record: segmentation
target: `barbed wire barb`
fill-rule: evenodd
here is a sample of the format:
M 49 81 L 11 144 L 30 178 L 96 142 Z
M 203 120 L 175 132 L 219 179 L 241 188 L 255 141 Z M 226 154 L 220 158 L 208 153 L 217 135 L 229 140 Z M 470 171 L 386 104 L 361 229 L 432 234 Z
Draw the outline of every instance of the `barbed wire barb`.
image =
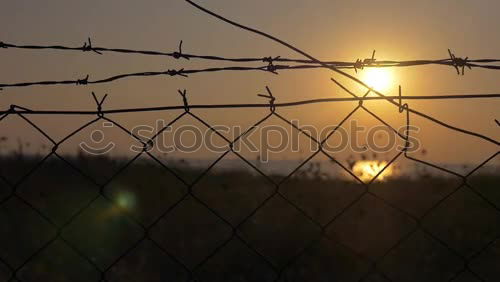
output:
M 363 70 L 365 66 L 366 67 L 370 66 L 374 64 L 376 60 L 375 57 L 376 50 L 373 50 L 371 58 L 366 58 L 363 60 L 362 60 L 358 58 L 353 65 L 353 66 L 355 73 L 358 73 L 358 70 Z
M 172 69 L 167 70 L 167 74 L 171 76 L 179 76 L 186 77 L 187 79 L 188 75 L 185 72 L 184 68 L 178 70 Z
M 104 113 L 102 111 L 102 106 L 106 99 L 108 95 L 109 94 L 105 94 L 100 101 L 98 99 L 94 92 L 91 92 L 93 98 L 96 104 L 97 110 L 97 114 L 100 118 L 104 117 Z
M 278 68 L 288 67 L 286 66 L 278 66 L 274 65 L 274 61 L 276 61 L 280 59 L 280 56 L 276 56 L 278 57 L 265 57 L 261 60 L 264 62 L 268 63 L 267 67 L 266 68 L 267 71 L 272 73 L 278 75 L 278 71 L 277 73 Z
M 399 87 L 399 113 L 401 113 L 406 109 L 408 109 L 408 104 L 404 104 L 403 106 L 402 99 L 402 88 L 400 84 Z
M 365 58 L 363 61 L 363 67 L 365 67 L 370 66 L 374 64 L 376 60 L 375 57 L 376 50 L 373 50 L 371 58 Z
M 263 94 L 258 94 L 257 96 L 269 99 L 269 103 L 271 112 L 274 113 L 276 109 L 275 102 L 276 98 L 273 95 L 273 94 L 268 86 L 266 86 L 266 90 L 268 94 L 267 95 Z
M 464 75 L 466 65 L 469 69 L 471 69 L 471 65 L 468 62 L 468 57 L 465 58 L 465 59 L 458 57 L 455 56 L 450 49 L 448 49 L 449 57 L 450 55 L 450 60 L 452 64 L 456 70 L 458 75 L 460 75 L 460 69 L 458 68 L 461 68 L 461 75 Z
M 183 41 L 181 40 L 178 47 L 178 51 L 175 51 L 173 54 L 173 58 L 178 59 L 183 58 L 187 60 L 190 60 L 190 57 L 183 54 L 182 48 L 183 44 Z
M 189 104 L 187 98 L 187 90 L 185 89 L 181 91 L 179 88 L 178 92 L 181 96 L 183 100 L 183 103 L 184 109 L 186 113 L 190 112 L 190 109 Z
M 87 85 L 89 83 L 88 78 L 89 80 L 89 75 L 86 75 L 86 77 L 82 79 L 77 79 L 76 81 L 76 85 Z
M 102 55 L 102 53 L 93 48 L 91 38 L 89 37 L 87 42 L 84 42 L 84 45 L 82 47 L 82 51 L 85 52 L 92 52 L 96 53 L 100 55 Z

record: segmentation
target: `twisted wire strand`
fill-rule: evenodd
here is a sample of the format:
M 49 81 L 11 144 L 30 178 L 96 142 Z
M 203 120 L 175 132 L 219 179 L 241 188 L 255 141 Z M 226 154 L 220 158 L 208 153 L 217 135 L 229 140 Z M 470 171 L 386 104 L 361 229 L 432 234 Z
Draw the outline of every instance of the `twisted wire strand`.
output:
M 280 62 L 306 64 L 318 64 L 314 61 L 301 59 L 285 58 L 280 56 L 274 57 L 242 57 L 234 58 L 210 55 L 203 55 L 175 52 L 166 52 L 150 50 L 140 50 L 124 48 L 90 47 L 86 46 L 80 47 L 72 47 L 60 45 L 25 45 L 2 42 L 0 48 L 5 48 L 31 50 L 48 50 L 71 51 L 77 51 L 82 52 L 90 51 L 102 53 L 105 52 L 111 53 L 132 54 L 155 56 L 164 56 L 177 59 L 181 58 L 190 59 L 199 59 L 213 61 L 238 62 L 263 62 L 271 60 L 275 62 Z M 379 60 L 369 63 L 363 63 L 361 67 L 403 67 L 429 65 L 437 65 L 454 66 L 453 60 L 449 58 L 443 59 L 430 59 L 408 60 Z M 500 69 L 499 65 L 484 65 L 491 63 L 499 63 L 500 59 L 467 59 L 466 66 L 491 69 Z M 327 60 L 323 63 L 339 68 L 343 67 L 348 68 L 353 68 L 358 65 L 355 61 L 351 62 L 347 61 L 331 60 Z
M 271 71 L 268 65 L 252 67 L 253 66 L 240 66 L 218 67 L 195 69 L 184 69 L 184 68 L 177 70 L 170 69 L 165 71 L 151 71 L 127 73 L 115 75 L 105 78 L 94 80 L 89 80 L 89 76 L 82 79 L 64 80 L 52 80 L 28 82 L 8 83 L 0 83 L 0 89 L 5 88 L 15 88 L 37 86 L 70 85 L 86 85 L 103 84 L 125 79 L 143 77 L 147 77 L 170 76 L 170 77 L 179 76 L 186 77 L 190 75 L 204 73 L 211 73 L 232 71 L 234 72 L 257 71 L 270 72 L 278 75 L 277 71 L 297 70 L 318 69 L 330 69 L 333 67 L 336 69 L 355 69 L 351 66 L 336 66 L 327 64 L 326 66 L 320 65 L 273 65 Z M 487 68 L 494 69 L 500 69 L 500 66 L 487 66 Z M 377 67 L 392 67 L 395 65 L 382 65 Z

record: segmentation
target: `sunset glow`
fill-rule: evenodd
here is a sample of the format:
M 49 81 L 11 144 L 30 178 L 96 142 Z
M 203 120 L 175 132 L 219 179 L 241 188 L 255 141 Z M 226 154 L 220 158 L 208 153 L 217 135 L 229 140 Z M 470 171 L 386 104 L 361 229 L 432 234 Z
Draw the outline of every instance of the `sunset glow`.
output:
M 378 91 L 385 91 L 389 90 L 394 83 L 394 79 L 391 71 L 387 68 L 365 68 L 362 73 L 361 80 L 371 87 Z
M 385 161 L 378 161 L 376 160 L 372 161 L 368 161 L 362 160 L 364 161 L 358 161 L 354 164 L 353 169 L 353 173 L 359 178 L 363 181 L 370 181 L 389 164 Z M 377 178 L 376 181 L 384 181 L 388 179 L 393 173 L 392 166 L 388 166 Z

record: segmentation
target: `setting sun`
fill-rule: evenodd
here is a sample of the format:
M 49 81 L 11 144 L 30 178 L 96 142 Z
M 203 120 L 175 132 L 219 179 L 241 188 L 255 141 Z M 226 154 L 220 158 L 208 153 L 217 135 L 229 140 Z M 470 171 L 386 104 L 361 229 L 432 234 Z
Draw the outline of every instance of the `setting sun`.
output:
M 391 71 L 387 68 L 365 68 L 362 73 L 361 80 L 371 87 L 378 91 L 385 91 L 389 90 L 394 82 L 393 76 Z
M 363 181 L 369 181 L 378 175 L 376 179 L 378 181 L 383 181 L 393 174 L 392 166 L 385 167 L 389 164 L 385 161 L 363 161 L 365 160 L 356 162 L 353 168 L 353 173 Z

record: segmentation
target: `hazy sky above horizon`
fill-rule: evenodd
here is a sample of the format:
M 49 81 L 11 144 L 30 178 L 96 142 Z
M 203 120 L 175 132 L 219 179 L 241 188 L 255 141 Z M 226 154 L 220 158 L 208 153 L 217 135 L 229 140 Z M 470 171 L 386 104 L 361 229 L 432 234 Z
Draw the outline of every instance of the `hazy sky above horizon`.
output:
M 375 48 L 379 60 L 443 59 L 448 57 L 447 48 L 452 49 L 457 56 L 475 58 L 500 58 L 499 16 L 500 1 L 493 0 L 469 1 L 401 1 L 391 0 L 373 1 L 283 0 L 265 1 L 261 0 L 247 1 L 214 0 L 196 2 L 229 18 L 265 31 L 289 42 L 321 59 L 354 61 L 358 58 L 370 57 Z M 184 52 L 232 57 L 265 56 L 301 57 L 284 47 L 258 36 L 227 25 L 197 10 L 183 0 L 167 1 L 98 0 L 76 1 L 59 0 L 39 1 L 17 0 L 0 3 L 0 41 L 17 44 L 58 44 L 80 47 L 91 36 L 94 46 L 169 51 L 175 51 L 180 40 L 184 40 Z M 90 95 L 91 90 L 100 95 L 109 94 L 104 108 L 121 108 L 178 105 L 182 102 L 176 89 L 187 89 L 190 104 L 249 103 L 265 102 L 255 94 L 264 92 L 266 85 L 270 86 L 279 102 L 307 99 L 348 96 L 328 79 L 334 76 L 354 90 L 360 89 L 328 70 L 305 70 L 301 71 L 282 71 L 278 76 L 268 73 L 230 72 L 192 75 L 188 78 L 164 77 L 129 79 L 104 85 L 41 87 L 5 89 L 0 93 L 0 107 L 6 109 L 11 103 L 35 109 L 94 109 L 95 105 Z M 93 53 L 13 50 L 0 49 L 0 83 L 47 80 L 79 79 L 89 74 L 92 80 L 123 73 L 222 65 L 218 63 L 196 60 L 186 61 L 163 57 L 133 56 L 107 53 L 101 56 Z M 458 76 L 453 68 L 441 66 L 424 66 L 392 69 L 394 86 L 386 91 L 386 95 L 397 95 L 397 85 L 403 86 L 403 95 L 436 95 L 500 93 L 500 71 L 478 69 L 466 70 L 465 76 Z M 420 136 L 428 153 L 424 158 L 435 162 L 479 163 L 498 150 L 498 146 L 445 129 L 417 117 L 412 117 L 413 124 L 422 128 Z M 500 99 L 465 101 L 408 101 L 411 107 L 452 124 L 500 140 L 500 130 L 493 120 L 500 117 Z M 324 104 L 280 111 L 289 118 L 320 127 L 338 123 L 356 103 Z M 250 125 L 266 114 L 264 110 L 198 111 L 200 115 L 213 123 Z M 33 117 L 35 121 L 58 140 L 92 117 Z M 17 137 L 36 143 L 43 138 L 18 118 L 10 117 L 0 124 L 0 135 L 10 137 L 11 146 L 15 146 Z M 129 127 L 139 124 L 154 124 L 158 118 L 173 119 L 174 113 L 115 115 L 116 120 Z M 373 102 L 366 104 L 395 127 L 405 124 L 404 116 L 385 102 Z M 355 115 L 361 125 L 371 126 L 378 123 L 366 114 Z M 127 143 L 127 138 L 111 132 L 109 138 Z M 282 158 L 298 158 L 298 156 L 286 153 Z M 87 130 L 80 138 L 90 135 Z

